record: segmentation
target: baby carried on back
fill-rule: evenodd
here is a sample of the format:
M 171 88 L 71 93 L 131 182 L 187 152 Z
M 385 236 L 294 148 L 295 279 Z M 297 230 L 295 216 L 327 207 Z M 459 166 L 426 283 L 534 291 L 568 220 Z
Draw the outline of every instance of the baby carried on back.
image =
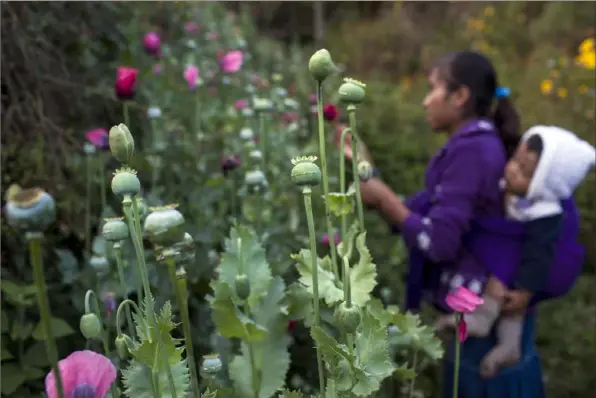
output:
M 570 290 L 581 272 L 584 259 L 584 248 L 578 243 L 579 216 L 572 198 L 573 192 L 596 162 L 596 151 L 593 147 L 570 132 L 554 126 L 535 126 L 525 133 L 514 155 L 507 164 L 502 186 L 504 192 L 507 218 L 485 218 L 475 220 L 463 243 L 464 248 L 476 258 L 481 266 L 425 267 L 422 258 L 414 255 L 410 257 L 410 273 L 424 268 L 422 287 L 440 309 L 447 309 L 443 301 L 450 290 L 462 285 L 478 294 L 483 293 L 484 303 L 475 312 L 464 317 L 470 336 L 481 337 L 489 334 L 496 321 L 498 343 L 484 358 L 480 367 L 481 374 L 486 377 L 494 376 L 500 368 L 514 364 L 519 360 L 523 318 L 526 310 L 540 301 L 562 296 Z M 517 293 L 525 305 L 517 311 L 506 314 L 501 311 L 508 289 Z M 431 205 L 430 195 L 423 192 L 411 202 L 419 213 L 427 212 Z M 449 314 L 441 317 L 437 323 L 437 329 L 455 327 L 455 316 Z M 408 289 L 417 289 L 411 282 L 415 279 L 410 275 Z M 418 303 L 409 302 L 408 306 L 415 307 Z

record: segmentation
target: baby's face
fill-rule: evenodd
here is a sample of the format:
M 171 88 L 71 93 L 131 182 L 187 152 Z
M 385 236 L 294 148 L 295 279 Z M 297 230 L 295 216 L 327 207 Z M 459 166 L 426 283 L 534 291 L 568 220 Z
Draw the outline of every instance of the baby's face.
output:
M 513 156 L 509 161 L 506 166 L 504 174 L 506 192 L 519 196 L 526 196 L 534 173 L 536 169 L 538 161 L 538 154 L 528 150 L 526 143 L 521 143 Z

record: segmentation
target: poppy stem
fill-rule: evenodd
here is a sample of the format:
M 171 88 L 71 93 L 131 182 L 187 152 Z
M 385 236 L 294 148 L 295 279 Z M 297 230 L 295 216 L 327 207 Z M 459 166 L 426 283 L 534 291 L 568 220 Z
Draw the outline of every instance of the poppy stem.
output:
M 129 105 L 127 100 L 123 101 L 123 111 L 124 123 L 129 129 L 131 128 L 130 124 Z
M 356 113 L 355 115 L 356 108 L 354 104 L 350 104 L 347 108 L 349 119 L 350 131 L 352 138 L 351 144 L 352 150 L 352 163 L 354 187 L 356 192 L 356 199 L 359 224 L 359 231 L 363 232 L 365 227 L 364 224 L 364 217 L 362 199 L 360 192 L 360 179 L 358 171 L 358 167 L 360 144 L 360 139 L 356 131 Z
M 346 194 L 345 177 L 345 158 L 344 154 L 345 146 L 345 138 L 346 134 L 352 130 L 348 127 L 343 130 L 341 134 L 340 143 L 340 162 L 339 166 L 340 180 L 340 194 Z M 347 234 L 347 215 L 343 214 L 341 216 L 341 234 L 342 240 Z
M 128 300 L 128 293 L 123 270 L 122 251 L 122 246 L 121 242 L 117 242 L 113 244 L 113 248 L 116 260 L 118 276 L 120 284 L 121 290 L 121 294 L 124 301 Z M 126 307 L 126 315 L 130 337 L 133 338 L 134 336 L 134 325 L 129 307 Z M 117 323 L 118 327 L 119 325 L 118 321 Z M 140 297 L 140 291 L 139 294 Z
M 460 323 L 462 322 L 462 313 L 456 313 L 456 323 L 458 327 L 455 332 L 455 353 L 454 366 L 452 398 L 458 398 L 459 377 L 460 359 L 460 353 L 461 347 L 458 332 Z
M 33 267 L 34 280 L 37 290 L 37 296 L 42 326 L 44 331 L 47 354 L 51 364 L 54 375 L 59 398 L 65 398 L 63 386 L 58 363 L 58 354 L 51 324 L 52 318 L 47 292 L 47 287 L 45 281 L 41 246 L 43 234 L 38 232 L 28 232 L 26 236 L 29 243 L 30 261 Z
M 339 281 L 339 265 L 337 261 L 337 257 L 335 240 L 335 236 L 332 225 L 329 201 L 329 188 L 327 164 L 326 153 L 326 140 L 324 120 L 323 109 L 323 92 L 322 81 L 317 81 L 317 88 L 316 92 L 317 102 L 317 110 L 319 141 L 319 152 L 321 164 L 323 192 L 327 231 L 330 242 L 330 249 L 333 266 L 334 275 Z M 324 389 L 319 393 L 324 394 Z

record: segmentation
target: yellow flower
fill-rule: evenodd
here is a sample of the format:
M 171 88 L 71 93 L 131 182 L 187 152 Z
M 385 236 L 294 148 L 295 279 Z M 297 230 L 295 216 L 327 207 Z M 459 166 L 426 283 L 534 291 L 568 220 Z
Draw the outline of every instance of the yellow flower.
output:
M 545 80 L 543 80 L 540 85 L 540 89 L 543 94 L 549 94 L 552 90 L 553 86 L 553 82 L 551 80 L 547 79 Z
M 489 6 L 484 9 L 484 15 L 487 17 L 491 17 L 493 16 L 495 11 L 494 7 L 490 6 Z
M 593 70 L 596 69 L 596 51 L 592 50 L 592 51 L 583 52 L 578 55 L 575 59 L 576 63 L 582 66 L 587 69 Z
M 587 93 L 589 89 L 587 85 L 583 84 L 578 87 L 578 92 L 581 94 L 585 94 Z
M 563 99 L 567 97 L 568 91 L 566 88 L 559 88 L 557 91 L 557 93 L 558 97 Z
M 578 51 L 581 54 L 596 51 L 596 47 L 595 43 L 594 38 L 586 38 L 580 45 Z

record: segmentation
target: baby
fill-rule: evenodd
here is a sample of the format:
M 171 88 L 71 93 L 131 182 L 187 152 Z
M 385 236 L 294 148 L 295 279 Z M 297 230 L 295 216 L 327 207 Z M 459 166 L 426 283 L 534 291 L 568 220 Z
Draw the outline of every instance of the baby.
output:
M 487 378 L 496 375 L 500 368 L 513 365 L 520 359 L 522 330 L 525 311 L 532 296 L 541 290 L 547 282 L 551 265 L 555 259 L 555 246 L 562 227 L 563 212 L 560 202 L 572 196 L 573 192 L 596 162 L 596 149 L 567 130 L 556 127 L 539 125 L 531 128 L 524 135 L 514 155 L 506 165 L 502 187 L 504 191 L 507 217 L 525 223 L 520 264 L 511 290 L 494 276 L 490 276 L 483 295 L 484 302 L 475 312 L 464 315 L 469 336 L 487 337 L 498 318 L 496 333 L 498 344 L 483 358 L 480 368 L 481 375 Z M 436 326 L 438 330 L 455 326 L 455 315 L 446 315 L 439 318 Z M 502 308 L 506 300 L 519 310 L 505 312 Z

